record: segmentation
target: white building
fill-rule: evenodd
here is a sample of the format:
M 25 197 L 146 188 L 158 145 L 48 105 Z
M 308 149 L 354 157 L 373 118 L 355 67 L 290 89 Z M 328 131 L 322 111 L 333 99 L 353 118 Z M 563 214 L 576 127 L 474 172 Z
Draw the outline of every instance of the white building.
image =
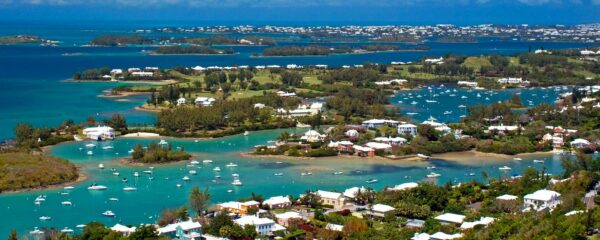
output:
M 387 151 L 392 149 L 392 146 L 390 144 L 377 142 L 369 142 L 365 144 L 365 146 L 376 150 L 382 150 Z
M 388 190 L 398 191 L 411 189 L 414 188 L 418 187 L 418 183 L 412 182 L 408 182 L 410 183 L 405 183 L 397 185 L 392 188 L 388 188 Z
M 443 232 L 437 232 L 431 235 L 430 235 L 426 233 L 415 233 L 415 235 L 410 239 L 413 240 L 449 240 L 458 238 L 462 238 L 462 234 L 458 233 L 452 234 L 447 234 Z
M 488 127 L 488 131 L 492 131 L 493 132 L 495 131 L 503 133 L 508 132 L 516 131 L 520 128 L 518 126 L 512 125 L 506 125 L 500 124 L 502 125 L 496 125 L 490 126 Z
M 177 100 L 177 104 L 178 106 L 185 105 L 186 101 L 186 99 L 182 97 Z
M 292 92 L 289 92 L 279 91 L 275 93 L 277 94 L 277 95 L 281 97 L 291 97 L 296 96 L 296 93 Z
M 292 110 L 288 111 L 288 115 L 292 117 L 310 116 L 315 115 L 322 111 L 323 109 L 323 103 L 317 102 L 315 103 L 311 103 L 310 105 L 306 104 L 303 104 L 299 105 L 297 109 Z
M 476 88 L 478 85 L 478 83 L 477 82 L 463 81 L 458 81 L 457 84 L 459 86 L 463 86 L 472 88 Z
M 200 238 L 202 231 L 202 225 L 198 222 L 194 221 L 190 219 L 189 220 L 181 222 L 174 223 L 158 229 L 159 236 L 160 235 L 166 236 L 172 238 L 177 238 L 184 239 L 182 238 L 193 239 Z M 183 233 L 183 236 L 178 236 L 178 231 Z
M 496 197 L 497 200 L 506 201 L 510 201 L 517 200 L 518 198 L 517 196 L 506 194 Z
M 277 223 L 283 226 L 287 227 L 290 219 L 303 219 L 303 217 L 297 212 L 288 211 L 288 212 L 283 213 L 279 214 L 275 214 L 275 218 L 277 219 Z
M 345 202 L 345 198 L 343 197 L 342 193 L 319 190 L 315 193 L 315 194 L 320 197 L 321 201 L 321 204 L 334 206 L 332 207 L 335 209 L 340 209 L 344 206 Z
M 110 228 L 113 231 L 121 233 L 125 236 L 129 236 L 131 233 L 135 232 L 136 228 L 137 227 L 129 227 L 119 224 L 115 224 L 114 226 Z
M 343 196 L 350 199 L 354 199 L 360 190 L 360 192 L 368 191 L 367 190 L 367 189 L 363 187 L 354 187 L 347 189 L 343 192 Z
M 354 129 L 351 129 L 347 131 L 346 130 L 345 134 L 347 137 L 352 138 L 357 138 L 359 137 L 359 133 L 358 131 Z
M 571 147 L 576 148 L 583 148 L 587 147 L 591 144 L 588 140 L 580 138 L 579 138 L 570 142 Z
M 283 208 L 285 208 L 291 206 L 292 204 L 288 197 L 284 196 L 275 196 L 263 201 L 262 205 L 265 206 L 269 206 L 270 209 Z
M 235 223 L 241 226 L 251 225 L 255 227 L 256 231 L 261 235 L 269 235 L 276 231 L 285 230 L 285 227 L 281 226 L 271 219 L 267 218 L 260 218 L 256 216 L 252 215 L 246 215 L 234 220 Z
M 417 126 L 413 124 L 408 123 L 404 123 L 397 126 L 397 128 L 398 134 L 405 135 L 409 134 L 407 135 L 416 136 L 417 134 Z
M 132 72 L 131 74 L 132 76 L 141 77 L 150 77 L 154 76 L 154 72 L 147 72 L 141 71 L 139 72 Z
M 523 79 L 521 78 L 513 78 L 509 77 L 507 78 L 501 78 L 496 81 L 501 84 L 519 84 L 523 83 Z
M 377 137 L 372 140 L 379 143 L 385 143 L 389 145 L 396 146 L 405 144 L 407 141 L 407 139 L 400 137 Z
M 479 220 L 471 222 L 463 222 L 460 227 L 460 228 L 464 230 L 467 229 L 471 229 L 478 225 L 488 226 L 488 225 L 492 223 L 495 219 L 490 217 L 481 217 Z
M 465 216 L 463 215 L 451 213 L 445 213 L 441 215 L 440 215 L 434 218 L 443 224 L 462 224 L 464 220 Z
M 531 210 L 541 211 L 547 209 L 551 210 L 558 206 L 561 202 L 560 197 L 560 193 L 549 190 L 543 189 L 535 192 L 531 194 L 524 195 L 524 208 L 527 210 Z
M 322 142 L 326 136 L 326 135 L 320 133 L 314 130 L 309 130 L 299 139 L 304 140 L 308 142 Z
M 204 97 L 198 97 L 194 100 L 194 104 L 197 106 L 206 106 L 204 107 L 212 106 L 216 100 L 214 98 Z
M 114 129 L 108 126 L 100 126 L 96 127 L 91 127 L 83 129 L 83 134 L 88 138 L 92 140 L 99 140 L 97 141 L 104 140 L 112 140 L 115 138 L 115 134 Z
M 389 213 L 395 210 L 395 208 L 388 205 L 382 204 L 374 204 L 370 210 L 369 214 L 374 215 L 372 216 L 384 217 Z
M 362 126 L 369 128 L 377 128 L 385 125 L 392 126 L 397 126 L 399 123 L 399 121 L 384 119 L 371 119 L 362 122 Z
M 439 58 L 425 59 L 424 61 L 425 63 L 438 64 L 442 64 L 444 59 L 442 58 L 444 57 L 441 57 Z

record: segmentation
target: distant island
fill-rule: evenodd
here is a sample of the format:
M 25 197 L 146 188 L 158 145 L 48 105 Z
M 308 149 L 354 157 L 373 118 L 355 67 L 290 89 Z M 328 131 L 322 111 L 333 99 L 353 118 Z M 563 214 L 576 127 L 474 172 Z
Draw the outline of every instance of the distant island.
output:
M 214 55 L 233 54 L 236 52 L 232 49 L 218 49 L 206 47 L 196 46 L 161 46 L 155 50 L 150 52 L 151 54 L 166 55 L 188 54 Z
M 154 41 L 151 39 L 143 36 L 135 35 L 100 35 L 91 40 L 91 45 L 98 46 L 116 46 L 137 45 L 152 44 Z
M 351 54 L 370 53 L 381 52 L 398 51 L 409 50 L 424 51 L 429 50 L 429 47 L 420 45 L 419 46 L 403 47 L 392 45 L 383 45 L 376 44 L 372 45 L 366 45 L 355 48 L 344 46 L 330 47 L 318 45 L 304 46 L 294 46 L 272 47 L 264 49 L 262 56 L 325 56 L 333 54 Z
M 171 145 L 161 141 L 160 143 L 154 142 L 150 143 L 147 148 L 143 148 L 140 144 L 134 146 L 132 156 L 130 163 L 139 164 L 161 164 L 186 160 L 189 160 L 192 156 L 181 148 L 178 150 L 173 150 Z
M 30 35 L 18 35 L 14 36 L 0 36 L 0 45 L 17 44 L 39 44 L 48 42 L 48 40 L 46 40 L 38 36 Z
M 76 166 L 68 161 L 59 158 L 41 154 L 35 154 L 23 152 L 6 152 L 0 154 L 0 192 L 11 191 L 17 191 L 27 189 L 45 188 L 54 185 L 62 184 L 75 181 L 80 177 Z

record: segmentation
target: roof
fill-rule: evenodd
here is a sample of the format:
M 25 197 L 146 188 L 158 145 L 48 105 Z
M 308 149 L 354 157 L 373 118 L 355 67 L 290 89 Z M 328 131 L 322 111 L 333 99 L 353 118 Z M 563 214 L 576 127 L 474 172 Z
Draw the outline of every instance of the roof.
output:
M 577 139 L 576 139 L 570 142 L 571 145 L 578 144 L 588 145 L 591 143 L 588 140 L 580 138 L 579 138 Z
M 334 231 L 340 231 L 340 233 L 343 229 L 343 226 L 341 225 L 336 224 L 328 223 L 325 228 L 326 229 Z
M 513 195 L 505 194 L 497 197 L 496 198 L 496 199 L 501 200 L 515 200 L 519 197 Z
M 177 227 L 181 227 L 182 230 L 186 231 L 194 229 L 199 229 L 202 227 L 200 223 L 199 222 L 195 222 L 191 220 L 170 224 L 164 227 L 158 229 L 160 235 L 161 234 L 162 234 L 176 231 Z
M 408 182 L 410 183 L 405 183 L 398 185 L 397 185 L 390 189 L 392 190 L 405 190 L 413 188 L 418 187 L 418 183 L 412 182 Z
M 374 149 L 369 147 L 357 146 L 353 146 L 354 149 L 360 151 L 367 152 L 374 151 Z
M 434 218 L 436 219 L 436 220 L 445 222 L 458 223 L 458 224 L 462 223 L 465 217 L 466 216 L 458 214 L 450 213 L 445 213 Z
M 241 216 L 243 217 L 234 220 L 235 223 L 242 226 L 249 225 L 260 225 L 275 224 L 275 223 L 272 219 L 266 218 L 259 218 L 253 215 L 248 215 L 244 216 Z
M 136 229 L 136 227 L 129 227 L 119 224 L 117 224 L 110 228 L 113 231 L 124 233 L 130 233 L 135 231 Z
M 441 232 L 437 232 L 430 236 L 432 237 L 430 238 L 442 240 L 447 240 L 451 239 L 460 238 L 462 237 L 462 234 L 458 233 L 454 234 L 448 234 Z
M 342 197 L 342 194 L 337 192 L 332 192 L 328 191 L 318 190 L 315 194 L 323 198 L 333 199 L 337 199 Z
M 480 220 L 475 221 L 471 222 L 463 222 L 461 226 L 459 227 L 462 229 L 470 229 L 476 226 L 477 225 L 482 225 L 486 226 L 492 223 L 495 219 L 490 217 L 481 217 Z
M 395 210 L 395 208 L 391 207 L 391 206 L 383 204 L 376 204 L 372 206 L 372 211 L 384 213 Z
M 274 205 L 291 203 L 291 202 L 288 197 L 282 196 L 274 196 L 276 197 L 272 197 L 264 201 L 263 200 L 263 205 Z
M 548 201 L 552 199 L 554 197 L 560 197 L 561 194 L 552 190 L 542 189 L 530 194 L 525 195 L 524 198 L 525 199 L 537 200 L 542 201 Z
M 349 198 L 353 198 L 355 197 L 359 190 L 363 192 L 366 191 L 366 188 L 362 187 L 351 187 L 353 188 L 346 189 L 343 193 L 344 196 Z
M 416 128 L 417 126 L 413 124 L 407 123 L 403 124 L 401 124 L 396 127 L 400 128 Z
M 424 220 L 416 219 L 408 219 L 406 225 L 404 226 L 409 227 L 416 227 L 420 228 L 424 226 L 425 222 Z
M 302 218 L 302 216 L 297 212 L 296 212 L 289 211 L 284 213 L 278 214 L 277 214 L 274 216 L 278 219 L 283 219 L 298 218 Z
M 375 149 L 388 149 L 392 147 L 391 145 L 385 143 L 373 142 L 369 142 L 365 144 L 367 147 Z

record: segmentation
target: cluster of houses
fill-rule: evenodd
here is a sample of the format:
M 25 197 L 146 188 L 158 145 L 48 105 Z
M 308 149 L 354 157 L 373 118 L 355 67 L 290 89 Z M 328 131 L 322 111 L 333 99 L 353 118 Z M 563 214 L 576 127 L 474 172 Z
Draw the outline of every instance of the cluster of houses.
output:
M 518 85 L 528 85 L 530 82 L 528 80 L 524 80 L 520 77 L 516 78 L 511 77 L 507 77 L 505 78 L 501 78 L 496 81 L 500 84 Z
M 106 140 L 113 140 L 115 137 L 115 132 L 113 128 L 108 126 L 99 126 L 95 127 L 90 127 L 83 129 L 83 133 L 86 137 L 87 138 L 91 140 L 101 141 Z
M 209 107 L 213 105 L 216 100 L 215 98 L 209 97 L 205 97 L 197 96 L 194 101 L 194 105 L 198 106 Z M 187 99 L 182 97 L 177 100 L 176 104 L 179 106 L 185 105 L 187 103 Z
M 156 73 L 160 71 L 160 68 L 156 67 L 146 67 L 142 69 L 140 68 L 129 68 L 125 71 L 122 69 L 112 69 L 110 72 L 111 76 L 107 75 L 102 77 L 105 78 L 115 80 L 120 80 L 124 79 L 125 75 L 126 74 L 127 74 L 134 77 L 141 78 L 149 78 L 154 77 Z

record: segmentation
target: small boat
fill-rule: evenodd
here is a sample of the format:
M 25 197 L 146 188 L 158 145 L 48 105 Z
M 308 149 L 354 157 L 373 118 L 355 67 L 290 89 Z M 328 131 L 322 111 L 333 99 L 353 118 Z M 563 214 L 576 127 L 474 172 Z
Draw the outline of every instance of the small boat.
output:
M 416 115 L 419 113 L 412 112 L 408 112 L 407 115 Z
M 87 155 L 91 156 L 92 154 L 93 156 L 93 151 L 89 150 L 91 151 L 87 151 Z
M 127 183 L 128 181 L 128 179 L 127 178 L 123 178 L 122 181 L 122 182 Z
M 476 174 L 472 172 L 467 175 L 471 176 L 475 176 Z
M 219 172 L 220 171 L 221 171 L 220 167 L 216 167 L 212 169 L 214 170 L 213 171 Z
M 448 115 L 452 114 L 452 111 L 446 111 L 442 114 L 447 115 Z
M 437 101 L 435 100 L 426 100 L 427 103 L 437 103 Z
M 148 178 L 149 180 L 153 180 L 155 178 L 153 176 L 149 176 Z
M 36 197 L 35 201 L 38 202 L 45 201 L 46 200 L 46 196 L 42 195 L 41 195 L 37 197 Z
M 232 183 L 232 185 L 237 186 L 241 186 L 242 184 L 242 182 L 238 179 L 234 179 Z
M 143 172 L 143 173 L 147 174 L 151 174 L 154 173 L 150 170 L 146 170 L 144 171 Z
M 62 229 L 61 232 L 62 233 L 73 233 L 74 231 L 74 230 L 67 227 L 66 227 Z
M 308 176 L 312 175 L 312 172 L 303 172 L 302 171 L 301 176 Z
M 120 200 L 117 198 L 109 198 L 109 201 L 112 201 L 115 202 Z
M 377 183 L 378 181 L 378 179 L 370 179 L 365 182 L 369 184 Z
M 184 181 L 188 181 L 191 179 L 187 176 L 185 176 L 181 179 Z
M 198 172 L 194 170 L 190 170 L 189 173 L 189 174 L 194 175 L 198 174 L 196 173 Z
M 181 188 L 183 186 L 180 184 L 176 184 L 177 189 L 178 188 Z
M 133 176 L 134 174 L 134 177 L 139 177 L 139 173 L 138 172 L 134 172 Z
M 132 149 L 131 149 L 127 152 L 130 154 L 131 154 L 135 151 Z
M 521 161 L 523 159 L 521 158 L 513 158 L 513 160 L 517 161 Z
M 417 157 L 424 159 L 429 159 L 430 157 L 426 155 L 422 154 L 417 154 Z
M 247 132 L 246 130 L 243 134 L 244 136 L 248 136 L 249 134 L 248 130 Z
M 61 202 L 61 205 L 67 206 L 71 206 L 72 204 L 72 202 L 68 201 L 65 201 Z
M 426 168 L 430 170 L 432 169 L 436 169 L 436 166 L 427 166 Z
M 118 172 L 113 172 L 112 174 L 115 176 L 119 176 L 121 174 Z
M 98 166 L 98 168 L 103 169 L 105 168 L 104 164 L 100 163 Z
M 339 172 L 335 172 L 332 174 L 336 175 L 340 175 L 344 173 L 340 171 Z
M 71 190 L 75 188 L 72 186 L 66 186 L 62 189 L 67 190 Z
M 113 146 L 106 146 L 102 147 L 102 149 L 107 150 L 113 149 Z
M 412 100 L 411 105 L 415 105 L 419 103 L 415 101 L 413 101 Z
M 43 221 L 47 221 L 53 219 L 51 217 L 47 216 L 43 216 L 39 217 L 39 220 Z
M 29 234 L 34 235 L 40 235 L 44 234 L 44 232 L 40 230 L 36 227 L 35 226 L 34 230 L 30 231 Z
M 80 224 L 75 227 L 77 228 L 85 228 L 86 225 L 84 224 Z
M 464 105 L 459 105 L 458 108 L 466 108 L 466 106 Z
M 274 176 L 283 176 L 283 173 L 274 173 Z
M 189 163 L 193 165 L 197 165 L 200 163 L 196 160 L 193 160 Z
M 234 177 L 239 177 L 239 174 L 235 173 L 234 174 L 233 172 L 232 177 L 236 178 Z
M 226 193 L 232 193 L 234 191 L 230 189 L 226 191 L 228 192 Z
M 511 168 L 507 166 L 502 166 L 504 167 L 499 167 L 499 170 L 506 171 L 508 171 L 512 169 L 513 168 Z
M 87 188 L 89 189 L 87 190 L 104 190 L 109 189 L 105 186 L 93 184 Z
M 135 191 L 138 189 L 134 187 L 124 187 L 123 190 L 126 191 Z
M 432 172 L 426 176 L 429 178 L 436 178 L 442 175 L 437 173 Z
M 469 97 L 464 96 L 461 96 L 461 99 L 465 99 Z
M 109 210 L 108 210 L 104 212 L 103 211 L 102 215 L 108 217 L 114 217 L 115 215 L 115 213 Z
M 278 164 L 282 164 L 284 162 L 278 161 L 274 163 Z
M 544 160 L 539 160 L 535 159 L 537 160 L 533 160 L 534 163 L 544 163 Z
M 91 144 L 86 144 L 85 147 L 90 148 L 94 148 L 96 145 L 89 143 Z
M 166 145 L 169 143 L 163 139 L 162 138 L 158 144 L 161 145 Z
M 201 162 L 206 163 L 211 163 L 214 161 L 210 160 L 204 160 Z
M 232 163 L 230 163 L 225 166 L 227 167 L 236 167 L 239 165 Z
M 40 204 L 41 206 L 41 202 L 39 201 L 34 201 L 34 204 L 39 206 Z

